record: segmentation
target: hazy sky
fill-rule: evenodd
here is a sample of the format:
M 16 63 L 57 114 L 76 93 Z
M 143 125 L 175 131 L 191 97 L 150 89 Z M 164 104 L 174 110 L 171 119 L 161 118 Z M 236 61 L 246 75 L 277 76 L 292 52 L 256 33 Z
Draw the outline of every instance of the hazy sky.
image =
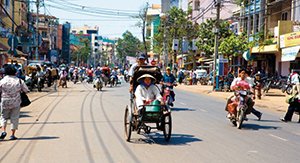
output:
M 106 18 L 102 16 L 90 16 L 66 11 L 66 10 L 75 11 L 70 8 L 66 8 L 66 3 L 70 3 L 77 4 L 82 6 L 100 8 L 109 9 L 126 10 L 130 10 L 139 11 L 148 1 L 150 5 L 153 4 L 160 4 L 162 0 L 45 0 L 46 10 L 44 7 L 40 8 L 40 13 L 45 14 L 43 13 L 50 14 L 59 18 L 60 18 L 60 24 L 67 21 L 71 23 L 71 26 L 76 27 L 82 26 L 86 24 L 90 26 L 95 26 L 95 25 L 99 26 L 100 31 L 100 35 L 111 37 L 119 37 L 127 30 L 131 31 L 137 37 L 141 38 L 141 29 L 135 26 L 137 19 L 127 18 Z M 57 9 L 57 5 L 58 6 L 63 9 Z M 81 12 L 79 9 L 75 12 Z M 35 7 L 32 5 L 32 10 Z M 94 21 L 89 21 L 92 19 Z M 82 8 L 85 10 L 85 7 Z

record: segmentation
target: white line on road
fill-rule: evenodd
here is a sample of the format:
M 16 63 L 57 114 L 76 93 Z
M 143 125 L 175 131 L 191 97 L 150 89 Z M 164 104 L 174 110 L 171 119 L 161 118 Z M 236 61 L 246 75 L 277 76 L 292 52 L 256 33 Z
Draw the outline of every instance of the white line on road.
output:
M 258 151 L 254 150 L 250 150 L 252 151 L 248 151 L 248 153 L 258 153 Z
M 179 102 L 180 104 L 185 106 L 188 105 L 182 102 Z
M 269 134 L 269 136 L 279 139 L 283 141 L 288 141 L 288 140 L 275 135 L 271 134 Z
M 295 133 L 297 132 L 293 133 L 297 135 L 300 136 L 300 133 Z
M 201 109 L 199 110 L 203 112 L 209 112 L 207 110 Z

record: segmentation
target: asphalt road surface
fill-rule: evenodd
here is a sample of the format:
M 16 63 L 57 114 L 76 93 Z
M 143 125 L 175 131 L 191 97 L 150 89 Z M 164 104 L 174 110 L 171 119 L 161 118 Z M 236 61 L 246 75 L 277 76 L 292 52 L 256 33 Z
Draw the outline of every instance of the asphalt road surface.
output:
M 17 133 L 18 141 L 8 141 L 9 133 L 6 140 L 0 142 L 0 162 L 34 162 L 38 163 L 45 162 L 115 162 L 119 163 L 146 162 L 196 162 L 218 162 L 223 163 L 227 162 L 274 163 L 300 163 L 300 124 L 295 122 L 289 123 L 280 122 L 279 118 L 285 113 L 262 109 L 258 109 L 264 113 L 261 121 L 257 121 L 256 116 L 248 115 L 249 120 L 245 122 L 241 130 L 233 127 L 225 117 L 224 107 L 225 101 L 187 92 L 176 90 L 176 99 L 175 106 L 172 110 L 173 128 L 171 140 L 165 143 L 162 131 L 152 130 L 149 135 L 144 133 L 140 135 L 133 133 L 131 142 L 126 142 L 124 138 L 124 124 L 123 119 L 125 106 L 129 103 L 128 84 L 112 88 L 106 88 L 101 92 L 97 92 L 90 84 L 82 83 L 73 84 L 69 82 L 69 88 L 46 94 L 33 102 L 30 106 L 22 109 L 19 129 Z M 294 116 L 294 122 L 299 117 Z

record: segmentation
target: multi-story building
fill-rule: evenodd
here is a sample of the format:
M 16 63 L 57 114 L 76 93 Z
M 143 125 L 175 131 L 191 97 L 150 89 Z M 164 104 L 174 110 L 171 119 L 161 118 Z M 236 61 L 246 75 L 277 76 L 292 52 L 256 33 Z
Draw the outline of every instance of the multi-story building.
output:
M 61 56 L 59 58 L 61 63 L 70 63 L 71 59 L 70 58 L 70 38 L 71 24 L 67 22 L 63 24 L 62 29 L 62 49 Z
M 57 29 L 59 24 L 58 22 L 58 18 L 49 15 L 39 14 L 38 17 L 38 25 L 39 39 L 38 43 L 39 47 L 38 52 L 38 58 L 34 58 L 34 59 L 41 60 L 50 60 L 50 55 L 54 54 L 52 53 L 57 53 L 56 48 L 57 50 Z M 36 22 L 37 16 L 36 14 L 32 14 L 32 24 L 35 28 L 36 30 Z M 34 32 L 33 32 L 35 37 L 36 33 Z M 33 44 L 33 46 L 36 46 L 36 44 Z
M 158 30 L 160 23 L 161 5 L 152 4 L 154 5 L 150 6 L 152 7 L 148 9 L 146 19 L 146 30 L 145 28 L 146 34 L 146 41 L 149 42 L 150 46 L 150 49 L 148 49 L 148 54 L 151 56 L 149 57 L 154 57 L 158 55 L 152 50 L 154 50 L 153 48 L 155 44 L 154 37 L 154 35 L 158 33 Z
M 215 19 L 216 17 L 216 13 L 215 0 L 188 0 L 188 7 L 192 9 L 192 15 L 191 13 L 190 18 L 193 22 L 197 22 L 199 24 L 206 21 L 208 19 Z M 220 19 L 228 19 L 232 17 L 235 11 L 239 9 L 239 6 L 233 3 L 230 2 L 232 1 L 225 1 L 227 2 L 220 1 L 222 10 L 220 12 Z

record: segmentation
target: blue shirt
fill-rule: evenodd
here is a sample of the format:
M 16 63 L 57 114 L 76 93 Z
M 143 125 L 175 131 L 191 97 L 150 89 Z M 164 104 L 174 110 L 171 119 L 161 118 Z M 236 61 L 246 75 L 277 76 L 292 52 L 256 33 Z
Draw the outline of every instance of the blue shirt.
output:
M 164 74 L 163 78 L 163 82 L 166 83 L 172 83 L 172 85 L 175 81 L 176 83 L 176 80 L 173 74 L 167 75 L 168 74 Z M 173 86 L 170 86 L 170 88 L 173 88 Z

